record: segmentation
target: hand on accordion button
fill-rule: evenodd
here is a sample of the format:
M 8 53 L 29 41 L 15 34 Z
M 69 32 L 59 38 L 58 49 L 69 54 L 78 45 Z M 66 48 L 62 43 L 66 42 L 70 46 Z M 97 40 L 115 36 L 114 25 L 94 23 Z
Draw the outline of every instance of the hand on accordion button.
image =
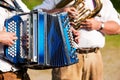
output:
M 80 33 L 80 32 L 76 30 L 72 27 L 70 29 L 73 34 L 74 41 L 77 43 L 79 43 Z
M 12 46 L 14 44 L 14 40 L 17 40 L 16 34 L 11 32 L 9 32 L 1 31 L 0 34 L 0 42 L 4 45 Z

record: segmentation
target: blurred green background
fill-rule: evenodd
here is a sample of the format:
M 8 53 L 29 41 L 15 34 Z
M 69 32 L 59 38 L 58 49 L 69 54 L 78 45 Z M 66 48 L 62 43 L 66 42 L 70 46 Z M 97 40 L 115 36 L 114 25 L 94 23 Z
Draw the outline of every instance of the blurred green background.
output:
M 101 49 L 103 57 L 104 67 L 104 80 L 120 80 L 120 75 L 119 77 L 120 71 L 120 60 L 119 62 L 120 58 L 120 35 L 112 35 L 110 36 L 106 36 L 106 43 L 104 48 L 102 49 Z M 39 70 L 41 71 L 37 70 L 38 71 L 30 70 L 29 70 L 29 73 L 32 79 L 33 80 L 51 80 L 50 77 L 51 79 L 51 75 L 50 71 L 52 70 L 43 71 Z M 42 3 L 42 0 L 23 0 L 23 1 L 28 7 L 28 8 L 32 10 L 33 8 L 34 7 Z M 111 0 L 114 6 L 119 13 L 120 13 L 120 0 Z
M 32 10 L 34 6 L 35 7 L 37 5 L 41 4 L 43 0 L 22 0 L 28 7 L 28 8 Z

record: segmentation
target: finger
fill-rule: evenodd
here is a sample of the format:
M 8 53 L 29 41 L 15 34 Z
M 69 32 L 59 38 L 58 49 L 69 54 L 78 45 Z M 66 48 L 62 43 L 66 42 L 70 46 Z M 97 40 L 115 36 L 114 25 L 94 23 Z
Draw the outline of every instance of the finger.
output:
M 85 20 L 81 21 L 81 24 L 85 24 L 89 23 Z
M 70 25 L 75 25 L 75 23 L 74 22 L 70 22 Z
M 75 29 L 72 27 L 70 27 L 71 32 L 75 32 Z
M 76 9 L 72 7 L 71 7 L 69 11 L 68 11 L 71 15 L 75 16 L 79 14 L 78 13 Z
M 17 38 L 15 33 L 9 33 L 10 38 L 13 40 L 13 39 L 17 39 Z
M 86 21 L 90 21 L 95 19 L 93 18 L 90 18 L 86 19 Z
M 83 27 L 90 27 L 91 25 L 91 23 L 87 21 L 82 21 L 81 24 Z
M 18 39 L 18 37 L 14 37 L 11 39 L 16 40 Z
M 13 44 L 9 44 L 8 46 L 13 46 Z
M 79 43 L 79 37 L 75 37 L 75 42 L 78 43 Z
M 12 36 L 16 36 L 16 34 L 15 33 L 11 33 Z
M 70 9 L 71 11 L 78 12 L 76 9 L 77 8 L 71 7 Z
M 7 45 L 9 46 L 13 46 L 14 42 L 12 39 Z
M 3 27 L 3 31 L 6 31 L 6 29 L 7 28 Z
M 73 15 L 69 14 L 69 19 L 70 17 L 71 21 L 75 21 L 73 20 L 77 18 L 78 17 L 74 15 L 72 14 Z
M 78 13 L 73 11 L 69 11 L 69 16 L 70 14 L 72 18 L 73 16 L 77 18 L 78 18 L 77 14 L 78 16 Z

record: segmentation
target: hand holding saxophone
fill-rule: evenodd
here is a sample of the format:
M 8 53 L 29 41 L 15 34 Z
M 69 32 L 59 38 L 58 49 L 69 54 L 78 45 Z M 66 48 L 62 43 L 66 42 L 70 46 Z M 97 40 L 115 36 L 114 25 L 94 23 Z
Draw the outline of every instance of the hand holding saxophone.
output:
M 79 26 L 78 27 L 77 29 L 81 29 L 82 27 L 82 29 L 91 30 L 99 30 L 100 28 L 101 22 L 97 21 L 93 18 L 86 19 L 84 20 L 83 18 L 83 21 L 75 21 L 80 18 L 79 17 L 78 14 L 79 16 L 78 10 L 74 7 L 66 7 L 61 9 L 63 10 L 61 11 L 68 12 L 68 14 L 70 19 L 70 23 L 75 29 L 76 27 L 74 26 Z M 78 24 L 79 25 L 77 25 L 77 24 Z
M 95 18 L 89 18 L 91 19 L 86 19 L 86 20 L 81 22 L 80 25 L 81 23 L 80 28 L 88 30 L 99 30 L 101 26 L 101 22 L 94 19 Z
M 70 18 L 70 23 L 72 27 L 76 26 L 77 22 L 75 21 L 79 18 L 78 14 L 79 16 L 78 10 L 74 7 L 66 7 L 62 8 L 62 11 L 60 12 L 68 12 L 69 20 Z
M 64 7 L 63 9 L 62 7 L 62 12 L 68 12 L 68 14 L 71 20 L 72 19 L 77 18 L 78 12 L 76 9 L 77 8 L 71 7 Z

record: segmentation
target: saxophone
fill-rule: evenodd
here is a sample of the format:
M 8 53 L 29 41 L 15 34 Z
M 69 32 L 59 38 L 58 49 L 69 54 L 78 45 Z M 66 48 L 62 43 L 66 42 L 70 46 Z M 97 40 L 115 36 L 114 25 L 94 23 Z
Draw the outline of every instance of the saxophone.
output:
M 83 0 L 75 0 L 74 4 L 71 6 L 75 7 L 79 14 L 77 17 L 78 18 L 72 19 L 70 17 L 70 21 L 74 22 L 76 24 L 72 27 L 76 29 L 76 30 L 80 29 L 81 22 L 87 19 L 95 17 L 99 12 L 101 10 L 102 6 L 102 4 L 100 0 L 94 0 L 95 4 L 94 9 L 92 10 L 86 8 L 85 5 L 85 1 Z M 62 8 L 63 7 L 72 1 L 74 0 L 63 0 L 55 7 L 58 8 Z M 63 3 L 63 1 L 64 1 L 64 2 Z M 69 2 L 68 3 L 68 1 L 69 1 Z M 61 5 L 62 5 L 62 6 L 61 7 Z

